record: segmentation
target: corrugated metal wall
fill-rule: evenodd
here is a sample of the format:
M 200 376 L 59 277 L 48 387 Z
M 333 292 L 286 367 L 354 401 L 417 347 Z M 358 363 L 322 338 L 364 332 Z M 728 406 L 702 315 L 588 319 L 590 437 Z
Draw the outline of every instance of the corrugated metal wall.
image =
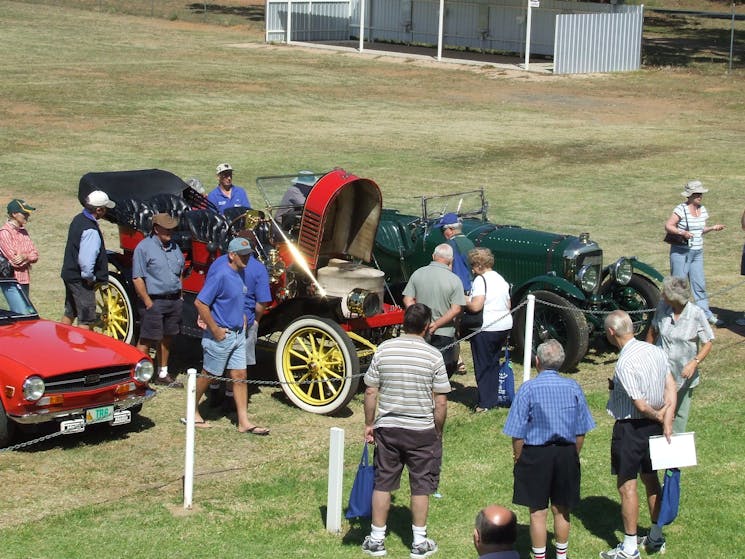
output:
M 555 56 L 561 53 L 561 67 L 565 72 L 616 71 L 639 69 L 643 7 L 558 0 L 541 0 L 539 8 L 532 9 L 530 52 L 534 55 Z M 449 1 L 445 3 L 443 48 L 462 48 L 485 49 L 523 54 L 525 46 L 527 0 L 471 0 L 462 2 Z M 368 41 L 386 41 L 437 46 L 439 0 L 365 0 L 365 23 L 364 38 Z M 291 32 L 293 41 L 321 41 L 346 40 L 360 37 L 360 0 L 309 0 L 292 2 Z M 266 41 L 286 41 L 288 0 L 267 0 L 266 15 Z M 561 30 L 556 28 L 561 20 Z
M 554 73 L 560 74 L 625 71 L 639 70 L 641 63 L 641 39 L 643 23 L 643 6 L 634 6 L 637 10 L 625 13 L 607 14 L 581 14 L 557 16 L 555 42 L 554 65 Z
M 293 41 L 321 41 L 348 40 L 350 36 L 350 0 L 309 0 L 307 1 L 292 1 L 291 33 Z M 288 4 L 287 0 L 277 1 L 268 0 L 265 11 L 266 27 L 265 37 L 267 42 L 286 42 Z

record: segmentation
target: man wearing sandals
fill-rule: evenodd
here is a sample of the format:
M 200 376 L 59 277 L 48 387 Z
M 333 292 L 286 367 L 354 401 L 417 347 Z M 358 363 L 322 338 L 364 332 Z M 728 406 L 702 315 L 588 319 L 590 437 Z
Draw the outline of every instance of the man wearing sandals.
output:
M 249 421 L 247 412 L 248 396 L 248 388 L 246 382 L 246 318 L 244 308 L 246 289 L 243 274 L 253 250 L 248 240 L 238 237 L 230 241 L 227 254 L 219 257 L 210 267 L 203 287 L 197 296 L 195 303 L 200 319 L 206 326 L 202 339 L 203 355 L 203 366 L 202 375 L 197 378 L 195 424 L 199 427 L 208 427 L 207 423 L 201 416 L 198 409 L 198 403 L 209 387 L 211 380 L 209 376 L 221 377 L 226 369 L 234 381 L 233 392 L 237 415 L 239 433 L 244 433 L 265 436 L 269 434 L 269 429 L 256 426 Z

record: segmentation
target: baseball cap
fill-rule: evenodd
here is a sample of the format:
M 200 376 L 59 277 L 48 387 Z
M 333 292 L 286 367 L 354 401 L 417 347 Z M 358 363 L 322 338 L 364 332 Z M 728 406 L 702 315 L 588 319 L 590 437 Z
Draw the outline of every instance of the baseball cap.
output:
M 174 229 L 178 226 L 179 220 L 176 218 L 171 216 L 167 213 L 158 213 L 153 216 L 152 221 L 153 225 L 158 225 L 161 227 L 168 229 Z
M 21 199 L 13 199 L 8 203 L 7 207 L 8 215 L 13 215 L 11 214 L 18 213 L 29 214 L 37 208 L 31 206 Z
M 222 163 L 216 166 L 216 174 L 218 175 L 224 172 L 232 172 L 233 170 L 232 166 L 228 163 Z
M 86 198 L 86 204 L 95 207 L 105 207 L 110 209 L 115 207 L 116 205 L 108 196 L 105 192 L 99 190 L 95 190 L 90 193 Z
M 244 255 L 254 253 L 250 243 L 247 239 L 240 237 L 236 237 L 231 240 L 228 246 L 228 252 L 232 252 L 240 255 Z
M 460 224 L 461 222 L 456 213 L 445 213 L 441 218 L 434 226 L 434 227 L 438 228 L 442 228 Z

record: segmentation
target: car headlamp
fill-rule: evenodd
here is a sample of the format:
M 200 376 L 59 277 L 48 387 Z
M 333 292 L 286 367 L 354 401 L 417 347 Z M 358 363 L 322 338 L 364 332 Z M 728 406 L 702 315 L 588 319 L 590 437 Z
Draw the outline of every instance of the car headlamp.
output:
M 35 376 L 31 376 L 24 381 L 23 388 L 23 394 L 25 399 L 31 401 L 35 401 L 39 399 L 43 396 L 45 389 L 45 384 L 42 378 Z
M 612 276 L 616 282 L 622 285 L 627 285 L 631 280 L 633 273 L 633 265 L 631 261 L 622 257 L 611 265 L 611 272 Z
M 154 367 L 152 362 L 148 359 L 143 359 L 136 364 L 134 374 L 134 378 L 138 381 L 142 383 L 146 383 L 153 377 L 154 371 Z
M 585 292 L 592 292 L 598 287 L 598 271 L 596 266 L 588 265 L 584 265 L 577 274 L 577 278 L 580 286 Z

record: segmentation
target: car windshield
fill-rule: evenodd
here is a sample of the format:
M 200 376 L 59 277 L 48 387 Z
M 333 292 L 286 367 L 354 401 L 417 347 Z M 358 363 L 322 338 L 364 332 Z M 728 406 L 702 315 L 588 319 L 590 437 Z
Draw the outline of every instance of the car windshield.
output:
M 447 213 L 455 213 L 462 217 L 469 217 L 486 220 L 487 204 L 485 200 L 483 190 L 472 190 L 458 193 L 427 197 L 422 198 L 423 213 L 427 221 L 430 222 L 437 220 Z
M 38 317 L 38 313 L 30 301 L 26 296 L 21 287 L 16 281 L 0 281 L 0 321 L 22 318 Z
M 277 211 L 281 209 L 295 206 L 297 202 L 289 201 L 297 198 L 285 196 L 290 188 L 297 182 L 307 185 L 309 187 L 326 173 L 321 172 L 317 173 L 304 172 L 303 176 L 298 174 L 260 177 L 256 179 L 257 188 L 262 199 L 261 202 L 252 204 L 257 208 L 263 207 L 276 217 Z

